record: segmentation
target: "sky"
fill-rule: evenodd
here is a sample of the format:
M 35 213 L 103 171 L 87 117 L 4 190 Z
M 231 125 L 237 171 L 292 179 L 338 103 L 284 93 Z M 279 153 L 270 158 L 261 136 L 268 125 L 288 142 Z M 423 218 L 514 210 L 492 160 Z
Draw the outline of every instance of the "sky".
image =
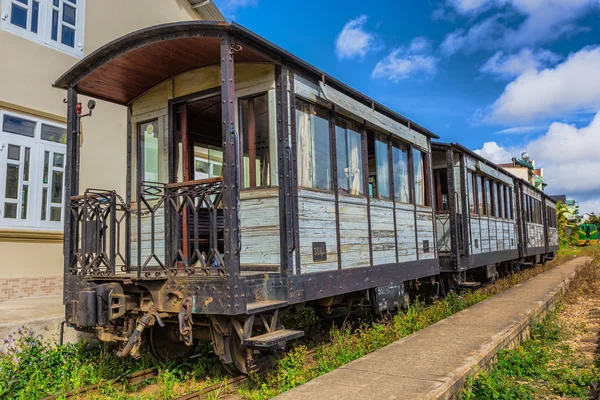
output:
M 600 212 L 600 0 L 305 0 L 298 2 L 275 0 L 214 0 L 227 18 L 237 22 L 437 134 L 445 142 L 459 142 L 496 163 L 506 162 L 526 151 L 539 167 L 543 166 L 548 194 L 566 194 L 580 203 L 580 212 Z

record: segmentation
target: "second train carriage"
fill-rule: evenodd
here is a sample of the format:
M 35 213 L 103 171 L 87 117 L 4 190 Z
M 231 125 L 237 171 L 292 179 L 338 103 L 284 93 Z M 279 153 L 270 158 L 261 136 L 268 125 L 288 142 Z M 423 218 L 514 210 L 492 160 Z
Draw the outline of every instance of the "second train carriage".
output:
M 433 143 L 432 148 L 432 168 L 436 209 L 436 223 L 438 250 L 442 280 L 446 290 L 473 282 L 497 277 L 498 267 L 511 268 L 515 265 L 531 264 L 552 258 L 558 248 L 558 235 L 556 221 L 556 203 L 539 190 L 463 146 L 456 144 Z
M 396 307 L 404 300 L 404 283 L 439 274 L 434 220 L 430 141 L 435 135 L 384 107 L 238 25 L 207 22 L 190 22 L 162 25 L 138 31 L 111 42 L 83 59 L 54 84 L 67 91 L 68 115 L 65 234 L 65 306 L 68 325 L 95 333 L 100 340 L 122 342 L 120 356 L 139 355 L 142 332 L 148 333 L 149 348 L 159 359 L 188 355 L 197 337 L 211 338 L 216 353 L 232 371 L 246 373 L 258 355 L 302 334 L 282 327 L 279 313 L 297 305 L 308 304 L 325 309 L 356 298 L 382 312 Z M 120 195 L 111 190 L 79 189 L 80 141 L 78 96 L 90 96 L 128 107 L 127 149 L 127 191 Z

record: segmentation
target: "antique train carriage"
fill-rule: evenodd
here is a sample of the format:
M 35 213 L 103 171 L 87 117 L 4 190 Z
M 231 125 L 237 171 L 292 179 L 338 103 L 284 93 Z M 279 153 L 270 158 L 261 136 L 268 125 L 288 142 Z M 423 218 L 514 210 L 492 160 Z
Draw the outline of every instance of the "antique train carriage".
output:
M 558 247 L 558 237 L 556 221 L 556 205 L 552 200 L 534 187 L 459 144 L 432 143 L 432 161 L 438 252 L 440 260 L 441 281 L 447 291 L 459 285 L 468 286 L 476 282 L 496 277 L 499 268 L 512 270 L 513 266 L 539 262 L 553 257 Z
M 236 24 L 196 21 L 155 26 L 119 38 L 89 55 L 57 80 L 54 86 L 67 90 L 68 114 L 65 233 L 65 317 L 70 326 L 95 333 L 100 340 L 122 342 L 120 356 L 138 355 L 143 331 L 153 355 L 163 359 L 189 355 L 197 338 L 211 338 L 216 353 L 233 372 L 247 373 L 259 355 L 303 334 L 280 325 L 280 312 L 306 304 L 328 311 L 337 304 L 364 303 L 381 312 L 397 307 L 404 300 L 404 283 L 439 274 L 432 202 L 430 139 L 435 135 Z M 127 150 L 127 189 L 124 195 L 111 190 L 79 189 L 80 94 L 128 107 Z
M 491 278 L 496 275 L 498 266 L 505 266 L 519 259 L 517 214 L 515 210 L 515 186 L 514 177 L 506 171 L 459 144 L 433 143 L 432 151 L 435 200 L 437 209 L 436 224 L 441 273 L 450 279 L 445 282 L 451 288 L 472 281 L 479 281 L 483 278 Z
M 515 182 L 517 201 L 517 208 L 519 216 L 519 253 L 522 263 L 526 263 L 533 264 L 545 261 L 554 257 L 556 251 L 559 247 L 557 226 L 556 219 L 556 205 L 555 201 L 531 184 L 521 179 L 516 178 Z

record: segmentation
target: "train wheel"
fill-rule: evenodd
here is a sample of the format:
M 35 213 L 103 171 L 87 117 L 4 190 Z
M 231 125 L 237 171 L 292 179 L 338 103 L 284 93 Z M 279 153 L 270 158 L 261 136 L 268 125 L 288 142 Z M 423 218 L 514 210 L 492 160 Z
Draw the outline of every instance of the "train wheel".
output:
M 223 337 L 224 345 L 226 349 L 230 353 L 232 361 L 231 363 L 223 363 L 223 365 L 228 372 L 233 376 L 246 375 L 249 373 L 249 370 L 246 362 L 248 353 L 247 349 L 242 348 L 241 342 L 237 334 L 233 333 L 232 335 L 226 336 Z
M 172 323 L 168 323 L 163 327 L 155 325 L 150 328 L 148 343 L 150 351 L 155 358 L 162 362 L 166 362 L 181 359 L 185 359 L 191 357 L 195 352 L 197 341 L 194 341 L 192 346 L 187 346 L 179 337 L 179 328 L 177 324 Z

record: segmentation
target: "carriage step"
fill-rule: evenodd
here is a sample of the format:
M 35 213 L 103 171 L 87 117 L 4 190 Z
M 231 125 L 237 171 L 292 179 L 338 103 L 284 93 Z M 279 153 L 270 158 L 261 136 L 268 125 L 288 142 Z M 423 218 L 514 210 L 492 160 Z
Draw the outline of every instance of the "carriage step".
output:
M 283 329 L 279 330 L 243 340 L 242 343 L 244 346 L 257 348 L 269 348 L 277 345 L 280 343 L 295 339 L 304 336 L 304 331 Z
M 265 301 L 260 301 L 252 303 L 247 303 L 247 314 L 254 314 L 275 309 L 283 308 L 289 304 L 285 301 L 277 300 L 263 300 Z
M 469 281 L 467 282 L 463 282 L 457 287 L 464 289 L 476 289 L 482 286 L 480 282 Z

